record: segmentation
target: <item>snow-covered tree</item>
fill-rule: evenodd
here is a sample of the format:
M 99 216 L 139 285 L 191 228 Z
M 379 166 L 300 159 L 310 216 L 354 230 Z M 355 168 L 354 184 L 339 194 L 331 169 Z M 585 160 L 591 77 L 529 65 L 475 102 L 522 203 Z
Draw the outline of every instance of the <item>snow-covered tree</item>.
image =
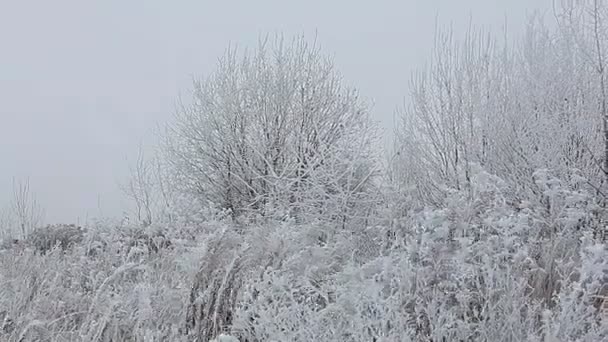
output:
M 455 40 L 450 32 L 438 34 L 433 61 L 428 69 L 415 75 L 412 84 L 411 105 L 402 109 L 401 122 L 397 131 L 396 149 L 399 154 L 395 167 L 399 169 L 404 185 L 418 192 L 417 197 L 425 203 L 441 204 L 446 188 L 466 189 L 469 185 L 471 164 L 476 164 L 522 188 L 534 188 L 533 173 L 538 169 L 549 168 L 559 176 L 567 178 L 576 170 L 582 172 L 586 179 L 600 191 L 605 178 L 604 165 L 605 136 L 603 106 L 603 43 L 604 39 L 603 8 L 596 2 L 569 2 L 558 11 L 559 24 L 557 29 L 549 29 L 538 16 L 531 16 L 525 35 L 513 44 L 498 41 L 490 35 L 478 34 L 471 30 L 463 41 Z
M 322 54 L 316 42 L 309 43 L 301 37 L 289 42 L 279 37 L 273 40 L 262 39 L 256 49 L 239 55 L 235 49 L 229 49 L 220 60 L 216 71 L 203 80 L 196 82 L 192 105 L 183 105 L 167 129 L 166 151 L 172 164 L 177 186 L 184 191 L 196 195 L 238 215 L 251 212 L 268 216 L 276 208 L 298 217 L 311 213 L 321 214 L 338 206 L 340 210 L 352 207 L 372 184 L 376 170 L 373 155 L 375 144 L 375 126 L 370 119 L 368 109 L 355 90 L 346 86 L 330 59 Z

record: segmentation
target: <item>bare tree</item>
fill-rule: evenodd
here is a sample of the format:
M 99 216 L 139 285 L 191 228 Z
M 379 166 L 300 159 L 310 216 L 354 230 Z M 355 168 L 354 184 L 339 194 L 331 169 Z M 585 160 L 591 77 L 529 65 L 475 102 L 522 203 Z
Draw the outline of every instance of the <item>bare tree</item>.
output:
M 20 232 L 21 238 L 25 238 L 29 232 L 42 224 L 44 213 L 39 204 L 35 196 L 31 191 L 29 179 L 19 180 L 13 179 L 13 190 L 12 197 L 10 204 L 9 214 L 12 218 L 12 222 L 17 226 Z
M 155 185 L 155 195 L 158 207 L 157 210 L 160 216 L 166 218 L 169 222 L 173 222 L 174 216 L 174 210 L 175 194 L 172 188 L 166 165 L 162 161 L 162 157 L 158 152 L 151 162 L 153 177 Z
M 10 211 L 9 213 L 9 208 L 1 207 L 0 208 L 0 237 L 2 241 L 3 241 L 8 238 L 12 238 L 13 232 Z
M 155 170 L 151 160 L 146 159 L 143 147 L 140 144 L 138 151 L 137 158 L 134 164 L 130 168 L 130 177 L 125 185 L 123 185 L 123 191 L 132 201 L 135 207 L 135 214 L 137 221 L 141 223 L 145 226 L 152 224 L 153 216 L 154 194 L 154 174 Z

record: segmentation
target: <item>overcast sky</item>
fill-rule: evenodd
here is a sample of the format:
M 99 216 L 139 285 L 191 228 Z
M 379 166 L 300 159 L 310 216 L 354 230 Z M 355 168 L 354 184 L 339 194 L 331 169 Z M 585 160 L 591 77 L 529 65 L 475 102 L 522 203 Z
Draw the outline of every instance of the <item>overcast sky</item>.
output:
M 505 20 L 512 35 L 522 30 L 527 15 L 534 9 L 542 9 L 548 18 L 551 0 L 410 0 L 268 1 L 102 0 L 94 1 L 72 0 L 0 0 L 0 206 L 10 197 L 12 177 L 29 178 L 50 223 L 83 221 L 85 217 L 120 215 L 124 201 L 117 184 L 127 177 L 127 158 L 133 158 L 139 142 L 153 143 L 152 131 L 157 124 L 169 119 L 179 93 L 187 94 L 193 76 L 201 76 L 213 70 L 217 59 L 229 43 L 252 47 L 260 34 L 280 32 L 290 35 L 303 33 L 311 38 L 316 32 L 324 52 L 331 55 L 349 83 L 358 87 L 363 95 L 374 100 L 373 113 L 385 129 L 391 129 L 394 110 L 407 95 L 410 72 L 423 66 L 431 51 L 436 15 L 441 26 L 453 24 L 457 33 L 462 33 L 472 17 L 474 22 L 501 34 Z

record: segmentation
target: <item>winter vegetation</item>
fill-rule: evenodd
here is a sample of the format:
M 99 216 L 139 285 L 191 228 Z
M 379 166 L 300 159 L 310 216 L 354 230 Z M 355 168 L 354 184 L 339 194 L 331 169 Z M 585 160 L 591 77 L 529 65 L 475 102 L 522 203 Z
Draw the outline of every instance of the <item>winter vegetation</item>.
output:
M 486 341 L 589 342 L 608 341 L 608 111 L 607 107 L 608 7 L 602 0 L 565 1 L 555 9 L 554 23 L 546 26 L 538 15 L 531 17 L 525 34 L 512 42 L 472 28 L 465 37 L 456 37 L 449 31 L 438 32 L 430 65 L 412 77 L 410 101 L 399 109 L 392 151 L 381 150 L 381 134 L 363 97 L 345 81 L 314 40 L 281 38 L 261 39 L 257 47 L 245 52 L 230 48 L 219 61 L 215 72 L 194 83 L 191 101 L 185 101 L 162 132 L 157 151 L 150 155 L 141 150 L 123 190 L 134 204 L 130 222 L 103 218 L 87 225 L 42 225 L 42 213 L 27 182 L 15 182 L 13 199 L 0 217 L 0 341 L 214 341 L 223 342 L 304 341 Z

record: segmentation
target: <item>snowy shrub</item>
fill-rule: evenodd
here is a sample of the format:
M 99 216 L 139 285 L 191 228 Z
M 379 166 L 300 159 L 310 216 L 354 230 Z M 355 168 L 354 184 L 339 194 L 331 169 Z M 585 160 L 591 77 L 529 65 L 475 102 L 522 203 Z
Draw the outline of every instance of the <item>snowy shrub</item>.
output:
M 532 193 L 526 204 L 514 205 L 523 194 L 516 192 L 502 180 L 479 169 L 471 173 L 472 186 L 471 190 L 451 190 L 445 208 L 430 208 L 402 217 L 399 225 L 404 231 L 394 237 L 394 243 L 371 254 L 357 255 L 351 248 L 362 243 L 356 235 L 328 235 L 321 246 L 306 235 L 315 236 L 313 226 L 306 227 L 307 233 L 290 232 L 300 244 L 287 243 L 280 267 L 265 268 L 263 272 L 243 285 L 233 321 L 232 333 L 244 341 L 288 340 L 292 341 L 331 340 L 350 341 L 389 341 L 400 340 L 423 341 L 479 341 L 540 340 L 550 333 L 563 340 L 597 341 L 605 337 L 607 326 L 600 326 L 600 316 L 593 300 L 602 290 L 601 281 L 578 280 L 585 288 L 581 293 L 576 278 L 585 266 L 582 256 L 590 254 L 581 242 L 593 227 L 587 226 L 573 229 L 574 218 L 592 214 L 595 205 L 584 188 L 561 183 L 550 195 L 556 211 L 553 215 Z M 593 267 L 587 274 L 602 274 L 608 267 L 606 250 L 595 248 Z M 569 322 L 566 317 L 573 318 L 570 308 L 582 316 Z M 551 228 L 551 235 L 544 234 L 548 224 Z M 377 236 L 383 236 L 383 229 L 379 226 Z M 583 222 L 595 223 L 591 217 Z
M 74 225 L 49 225 L 42 228 L 38 228 L 32 231 L 27 237 L 24 242 L 34 247 L 38 251 L 43 254 L 58 246 L 60 248 L 64 251 L 73 246 L 80 243 L 83 239 L 84 232 L 83 232 L 82 228 Z
M 205 248 L 200 254 L 200 262 L 197 273 L 191 288 L 186 326 L 190 336 L 195 336 L 203 340 L 209 340 L 232 328 L 244 291 L 254 279 L 258 278 L 267 268 L 277 267 L 281 262 L 286 252 L 286 247 L 283 239 L 289 237 L 288 230 L 290 226 L 286 223 L 277 223 L 268 226 L 252 227 L 244 231 L 237 226 L 229 225 L 209 236 L 205 243 Z
M 0 341 L 118 341 L 147 339 L 181 341 L 189 290 L 194 271 L 186 266 L 193 257 L 192 251 L 182 244 L 175 244 L 172 249 L 165 250 L 160 258 L 146 253 L 136 260 L 125 255 L 123 236 L 116 228 L 99 228 L 94 234 L 89 229 L 84 234 L 82 244 L 64 251 L 60 249 L 50 249 L 43 255 L 32 249 L 26 249 L 19 252 L 14 249 L 0 254 L 0 285 L 0 309 L 3 319 Z M 90 253 L 93 242 L 103 243 L 103 248 L 95 249 L 95 256 Z
M 135 227 L 123 227 L 120 232 L 122 241 L 127 249 L 140 248 L 144 248 L 149 253 L 158 253 L 160 250 L 169 248 L 171 245 L 171 241 L 165 234 L 160 227 L 156 226 L 141 227 L 137 226 Z

